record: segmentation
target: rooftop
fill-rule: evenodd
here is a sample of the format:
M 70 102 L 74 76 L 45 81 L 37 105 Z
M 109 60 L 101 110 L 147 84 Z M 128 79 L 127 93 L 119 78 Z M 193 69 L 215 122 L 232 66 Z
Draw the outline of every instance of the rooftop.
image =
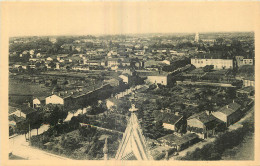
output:
M 172 113 L 163 113 L 159 111 L 154 111 L 155 116 L 157 120 L 157 121 L 161 121 L 160 120 L 164 123 L 176 124 L 177 122 L 183 118 L 183 116 L 181 115 L 176 115 Z
M 229 115 L 237 111 L 237 110 L 242 106 L 238 104 L 234 102 L 235 103 L 231 103 L 225 106 L 224 106 L 218 110 L 220 112 L 225 113 L 223 114 Z
M 211 114 L 208 115 L 206 112 L 207 111 L 204 111 L 197 113 L 189 117 L 188 119 L 193 119 L 193 118 L 197 119 L 203 123 L 205 124 L 213 121 L 217 120 L 217 118 Z
M 164 141 L 165 139 L 168 143 L 169 142 L 170 145 L 181 145 L 194 139 L 198 138 L 198 136 L 194 133 L 188 133 L 190 134 L 186 134 L 180 137 L 177 136 L 173 134 L 170 134 L 163 137 L 159 138 L 159 141 Z

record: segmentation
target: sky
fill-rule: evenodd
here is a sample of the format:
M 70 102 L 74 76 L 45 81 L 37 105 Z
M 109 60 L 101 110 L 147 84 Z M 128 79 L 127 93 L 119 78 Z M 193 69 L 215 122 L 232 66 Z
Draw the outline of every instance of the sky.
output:
M 141 2 L 79 2 L 75 3 L 67 2 L 50 2 L 42 3 L 38 2 L 30 3 L 10 3 L 3 4 L 2 13 L 4 23 L 10 37 L 11 36 L 51 35 L 85 35 L 108 34 L 157 33 L 210 32 L 254 31 L 255 23 L 255 12 L 259 6 L 254 3 L 244 2 L 221 2 L 217 3 L 213 2 Z

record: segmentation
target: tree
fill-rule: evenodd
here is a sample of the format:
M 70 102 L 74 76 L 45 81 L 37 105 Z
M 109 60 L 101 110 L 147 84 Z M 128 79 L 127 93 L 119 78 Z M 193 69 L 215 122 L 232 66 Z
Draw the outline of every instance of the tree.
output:
M 203 67 L 203 71 L 205 72 L 209 72 L 213 70 L 214 69 L 214 65 L 205 65 L 207 66 Z
M 147 110 L 144 112 L 144 116 L 142 122 L 143 127 L 144 131 L 143 129 L 145 135 L 150 138 L 154 138 L 154 132 L 153 134 L 152 130 L 154 126 L 154 118 L 152 114 L 154 112 L 151 110 Z
M 68 113 L 69 112 L 64 111 L 62 107 L 63 106 L 57 106 L 59 105 L 53 106 L 55 105 L 49 105 L 50 108 L 49 108 L 51 112 L 49 115 L 48 117 L 47 115 L 47 121 L 51 126 L 55 126 L 61 118 L 62 121 L 63 120 L 67 117 Z

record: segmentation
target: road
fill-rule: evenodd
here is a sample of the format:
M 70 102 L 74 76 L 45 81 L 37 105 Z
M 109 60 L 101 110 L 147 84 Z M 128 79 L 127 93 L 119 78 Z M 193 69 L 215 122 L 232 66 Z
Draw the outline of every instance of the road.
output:
M 9 152 L 12 152 L 13 155 L 19 156 L 26 159 L 31 160 L 68 160 L 68 158 L 66 158 L 49 153 L 38 149 L 33 147 L 29 146 L 29 142 L 26 142 L 25 137 L 24 135 L 18 135 L 11 138 L 9 140 Z M 49 125 L 43 125 L 39 128 L 38 133 L 39 134 L 40 134 L 49 129 Z M 37 130 L 35 128 L 31 133 L 32 136 L 37 134 Z

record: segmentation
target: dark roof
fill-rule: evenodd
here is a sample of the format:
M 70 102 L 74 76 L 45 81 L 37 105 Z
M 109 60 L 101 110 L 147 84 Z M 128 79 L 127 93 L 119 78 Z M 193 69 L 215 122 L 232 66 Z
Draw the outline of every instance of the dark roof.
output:
M 217 111 L 220 112 L 221 112 L 227 115 L 230 115 L 238 110 L 238 109 L 242 106 L 238 104 L 234 102 L 235 103 L 231 103 L 225 106 L 224 106 Z
M 37 110 L 31 107 L 26 106 L 22 106 L 21 108 L 21 112 L 23 112 L 25 114 L 29 114 L 36 111 Z
M 204 111 L 193 115 L 188 118 L 189 119 L 193 119 L 193 118 L 197 119 L 203 123 L 205 124 L 210 122 L 218 120 L 217 119 L 217 118 L 211 114 L 208 115 L 206 112 L 207 111 Z
M 158 111 L 153 111 L 158 113 L 155 113 L 156 120 L 158 121 L 160 120 L 164 123 L 176 124 L 177 122 L 183 118 L 184 117 L 180 115 L 176 115 L 172 113 L 162 113 Z
M 163 141 L 165 140 L 171 145 L 181 145 L 187 143 L 187 142 L 198 138 L 198 137 L 199 136 L 194 133 L 188 133 L 190 134 L 186 134 L 180 137 L 177 136 L 173 134 L 170 134 L 163 137 L 159 138 L 159 141 Z

